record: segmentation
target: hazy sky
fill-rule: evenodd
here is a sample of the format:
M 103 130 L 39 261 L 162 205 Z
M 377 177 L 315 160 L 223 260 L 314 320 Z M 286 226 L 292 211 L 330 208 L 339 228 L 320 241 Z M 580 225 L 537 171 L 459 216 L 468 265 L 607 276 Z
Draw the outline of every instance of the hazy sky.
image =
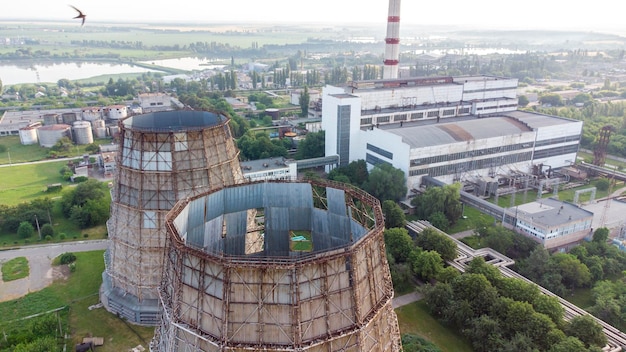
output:
M 76 13 L 67 4 L 72 4 L 87 14 L 87 22 L 118 21 L 143 23 L 165 21 L 214 22 L 328 22 L 332 23 L 385 22 L 389 5 L 387 0 L 247 0 L 59 0 L 3 0 L 0 13 L 0 22 L 12 19 L 43 19 L 69 21 Z M 500 0 L 460 0 L 434 1 L 402 0 L 401 23 L 432 25 L 468 25 L 484 27 L 504 27 L 520 29 L 579 29 L 587 31 L 602 31 L 608 29 L 626 32 L 626 24 L 618 1 L 598 0 L 592 2 L 541 0 L 529 0 L 504 2 Z

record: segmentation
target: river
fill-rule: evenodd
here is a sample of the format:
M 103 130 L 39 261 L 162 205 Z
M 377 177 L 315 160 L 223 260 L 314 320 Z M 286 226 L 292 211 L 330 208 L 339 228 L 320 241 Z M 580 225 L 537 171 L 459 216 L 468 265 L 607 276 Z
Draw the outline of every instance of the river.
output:
M 0 79 L 5 86 L 28 83 L 55 83 L 61 79 L 76 80 L 111 74 L 137 73 L 152 72 L 162 72 L 154 69 L 151 69 L 129 64 L 97 62 L 61 62 L 37 63 L 29 66 L 12 64 L 4 64 L 0 61 Z M 190 71 L 197 70 L 218 69 L 226 66 L 222 64 L 217 64 L 215 59 L 207 59 L 188 57 L 184 58 L 160 60 L 151 60 L 143 61 L 143 63 Z

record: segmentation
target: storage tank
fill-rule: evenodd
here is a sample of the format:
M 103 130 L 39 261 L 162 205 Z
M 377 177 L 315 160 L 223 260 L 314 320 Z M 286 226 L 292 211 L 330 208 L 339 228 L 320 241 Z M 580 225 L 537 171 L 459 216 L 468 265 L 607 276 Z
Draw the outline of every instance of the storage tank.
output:
M 96 127 L 94 130 L 95 138 L 99 139 L 106 138 L 107 134 L 107 130 L 106 127 Z
M 53 125 L 43 126 L 37 129 L 39 144 L 43 147 L 49 148 L 55 145 L 61 138 L 66 137 L 71 138 L 71 126 L 64 124 L 55 124 Z
M 114 138 L 119 135 L 120 131 L 120 130 L 119 126 L 111 126 L 107 128 L 109 129 L 109 135 Z
M 98 119 L 96 120 L 92 120 L 91 123 L 92 127 L 94 130 L 98 128 L 99 127 L 105 127 L 105 121 L 102 119 Z
M 71 112 L 69 113 L 64 113 L 60 116 L 62 116 L 62 123 L 65 124 L 71 125 L 76 121 L 78 121 L 78 118 L 76 113 Z
M 46 125 L 53 125 L 58 124 L 62 122 L 61 117 L 59 114 L 51 113 L 53 114 L 44 114 L 43 117 L 43 124 Z
M 114 120 L 119 120 L 128 117 L 128 113 L 127 106 L 123 105 L 114 105 L 108 107 L 108 115 L 109 119 Z
M 92 132 L 91 123 L 87 121 L 75 121 L 73 125 L 74 140 L 76 144 L 80 145 L 84 145 L 93 143 L 93 137 Z
M 280 118 L 280 110 L 276 108 L 269 108 L 265 110 L 266 114 L 268 114 L 270 117 L 271 115 L 272 120 L 279 120 Z
M 102 108 L 90 107 L 88 108 L 84 108 L 82 111 L 82 119 L 88 121 L 92 121 L 96 120 L 101 119 L 103 118 L 102 113 Z
M 25 127 L 19 129 L 20 141 L 22 145 L 29 145 L 38 143 L 37 129 L 43 125 L 39 122 L 35 123 L 32 123 Z

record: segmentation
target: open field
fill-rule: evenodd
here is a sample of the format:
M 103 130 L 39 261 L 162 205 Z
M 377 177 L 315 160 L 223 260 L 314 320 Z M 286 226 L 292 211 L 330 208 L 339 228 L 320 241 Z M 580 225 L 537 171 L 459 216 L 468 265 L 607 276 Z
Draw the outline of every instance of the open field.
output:
M 98 292 L 101 282 L 101 274 L 104 270 L 103 251 L 76 253 L 76 271 L 71 273 L 66 278 L 58 280 L 52 285 L 38 292 L 31 293 L 26 296 L 16 300 L 0 303 L 0 316 L 5 317 L 19 318 L 61 307 L 69 306 L 69 326 L 71 337 L 70 346 L 82 341 L 82 338 L 90 335 L 104 338 L 104 345 L 96 349 L 101 352 L 110 352 L 125 351 L 140 344 L 147 348 L 147 344 L 153 336 L 154 328 L 131 326 L 102 308 L 92 310 L 88 310 L 89 306 L 98 303 Z M 8 319 L 4 319 L 5 323 L 11 324 Z
M 67 163 L 64 161 L 54 162 L 16 165 L 2 168 L 2 181 L 0 184 L 0 204 L 15 205 L 23 202 L 27 202 L 42 196 L 50 196 L 51 198 L 61 195 L 56 193 L 51 195 L 45 193 L 46 185 L 56 183 L 62 183 L 64 187 L 69 186 L 68 182 L 63 180 L 59 170 Z
M 429 314 L 426 304 L 423 300 L 421 300 L 399 308 L 395 310 L 397 315 L 401 333 L 412 333 L 417 334 L 436 344 L 443 352 L 471 352 L 472 348 L 460 335 L 444 326 Z

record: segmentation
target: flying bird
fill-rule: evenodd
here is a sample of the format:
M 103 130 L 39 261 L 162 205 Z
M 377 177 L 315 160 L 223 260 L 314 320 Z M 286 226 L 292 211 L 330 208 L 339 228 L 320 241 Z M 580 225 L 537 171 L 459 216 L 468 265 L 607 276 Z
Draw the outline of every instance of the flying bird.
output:
M 75 7 L 71 5 L 68 5 L 77 11 L 78 13 L 79 14 L 75 17 L 73 17 L 73 19 L 77 19 L 78 18 L 82 19 L 81 27 L 82 26 L 83 26 L 85 22 L 86 16 L 84 13 Z

